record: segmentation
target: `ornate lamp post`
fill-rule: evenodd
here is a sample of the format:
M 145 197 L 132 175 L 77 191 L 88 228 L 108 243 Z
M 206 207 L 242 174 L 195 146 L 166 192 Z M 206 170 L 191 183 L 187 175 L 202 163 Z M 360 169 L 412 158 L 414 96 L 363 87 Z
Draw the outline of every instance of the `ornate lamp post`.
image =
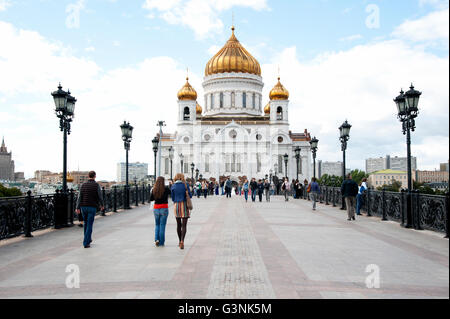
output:
M 173 169 L 172 171 L 173 166 L 174 150 L 172 146 L 170 146 L 169 149 L 170 168 L 170 178 L 172 181 L 173 177 Z
M 411 131 L 415 132 L 415 119 L 419 113 L 418 106 L 419 100 L 422 93 L 414 89 L 414 86 L 411 84 L 410 90 L 405 93 L 401 89 L 400 95 L 393 100 L 397 104 L 398 117 L 402 124 L 403 134 L 406 135 L 407 151 L 407 171 L 408 179 L 407 202 L 407 209 L 406 228 L 412 228 L 412 199 L 411 192 L 413 188 L 411 164 Z
M 198 168 L 194 171 L 196 172 L 196 176 L 195 180 L 198 181 L 199 173 L 199 169 Z
M 318 143 L 319 141 L 315 136 L 310 142 L 312 152 L 313 156 L 313 177 L 316 178 L 316 155 L 318 147 Z
M 194 163 L 191 163 L 190 167 L 191 165 L 191 176 L 192 182 L 194 178 L 194 174 L 195 164 Z
M 287 153 L 282 157 L 284 157 L 285 167 L 285 175 L 288 180 L 289 180 L 288 175 L 287 167 L 289 158 L 289 156 Z
M 124 122 L 120 127 L 121 127 L 122 135 L 122 139 L 124 142 L 124 147 L 126 151 L 126 183 L 125 187 L 126 197 L 124 207 L 124 209 L 130 209 L 130 205 L 129 200 L 130 196 L 129 191 L 129 169 L 128 154 L 130 149 L 130 145 L 132 137 L 133 128 L 130 124 L 125 121 Z
M 59 204 L 57 210 L 55 206 L 55 228 L 59 228 L 62 226 L 69 226 L 68 220 L 71 220 L 72 212 L 69 212 L 68 207 L 67 171 L 67 135 L 70 135 L 71 131 L 71 123 L 73 119 L 76 100 L 75 97 L 71 96 L 69 90 L 66 92 L 62 90 L 61 84 L 58 85 L 58 90 L 52 93 L 51 94 L 54 100 L 55 106 L 55 112 L 60 121 L 60 129 L 63 133 L 63 181 L 60 206 Z
M 269 179 L 270 177 L 269 181 L 271 184 L 272 180 L 273 171 L 271 168 L 269 171 Z
M 299 164 L 301 157 L 300 158 L 301 148 L 298 146 L 297 146 L 294 151 L 295 153 L 296 162 L 297 166 L 296 173 L 296 178 L 298 181 L 299 173 Z
M 179 156 L 180 157 L 181 167 L 181 173 L 184 173 L 184 156 L 181 152 Z
M 156 183 L 156 178 L 157 170 L 156 172 L 157 160 L 157 155 L 159 148 L 159 138 L 156 136 L 152 141 L 153 150 L 154 154 L 154 178 Z
M 350 137 L 349 133 L 352 126 L 346 121 L 339 127 L 340 133 L 341 148 L 343 153 L 343 167 L 342 172 L 343 180 L 345 180 L 346 166 L 346 155 L 347 143 Z M 343 196 L 342 199 L 342 204 L 341 209 L 344 210 L 345 208 L 345 201 Z

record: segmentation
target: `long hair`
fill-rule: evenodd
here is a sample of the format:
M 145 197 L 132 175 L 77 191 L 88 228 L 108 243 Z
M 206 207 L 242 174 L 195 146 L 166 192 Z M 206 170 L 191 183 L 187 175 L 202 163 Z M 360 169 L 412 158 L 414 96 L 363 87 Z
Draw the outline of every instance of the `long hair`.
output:
M 155 198 L 156 199 L 161 199 L 165 191 L 165 181 L 164 177 L 160 177 L 162 176 L 158 177 L 156 181 L 152 191 Z
M 179 180 L 183 182 L 184 184 L 185 180 L 184 174 L 180 173 L 179 173 L 175 176 L 174 180 L 175 182 Z

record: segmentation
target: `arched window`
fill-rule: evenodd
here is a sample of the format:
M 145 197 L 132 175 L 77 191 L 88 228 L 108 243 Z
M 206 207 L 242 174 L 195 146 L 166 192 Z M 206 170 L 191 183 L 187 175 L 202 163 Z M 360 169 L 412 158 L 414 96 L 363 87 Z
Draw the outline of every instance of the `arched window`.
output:
M 190 112 L 189 107 L 185 107 L 184 110 L 184 119 L 185 121 L 189 121 L 190 119 Z
M 253 93 L 252 100 L 252 106 L 254 110 L 256 107 L 256 95 L 257 94 Z
M 224 96 L 222 92 L 220 94 L 220 108 L 223 108 L 224 102 Z
M 210 169 L 209 166 L 209 155 L 205 155 L 205 172 L 207 173 L 211 172 L 208 170 Z
M 242 101 L 243 108 L 246 108 L 246 102 L 247 98 L 246 100 L 247 95 L 246 97 L 246 92 L 243 92 L 243 103 Z
M 231 95 L 231 106 L 234 107 L 235 107 L 235 92 L 232 92 Z
M 283 120 L 283 110 L 281 106 L 280 105 L 277 109 L 277 120 Z

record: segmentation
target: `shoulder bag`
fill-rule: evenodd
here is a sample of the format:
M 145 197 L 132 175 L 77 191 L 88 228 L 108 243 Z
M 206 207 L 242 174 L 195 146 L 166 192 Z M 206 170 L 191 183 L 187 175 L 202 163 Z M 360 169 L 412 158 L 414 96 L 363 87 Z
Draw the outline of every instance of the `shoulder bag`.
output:
M 192 211 L 193 210 L 193 206 L 192 201 L 189 195 L 188 189 L 186 184 L 185 183 L 186 191 L 186 201 L 187 209 L 188 207 L 189 211 Z

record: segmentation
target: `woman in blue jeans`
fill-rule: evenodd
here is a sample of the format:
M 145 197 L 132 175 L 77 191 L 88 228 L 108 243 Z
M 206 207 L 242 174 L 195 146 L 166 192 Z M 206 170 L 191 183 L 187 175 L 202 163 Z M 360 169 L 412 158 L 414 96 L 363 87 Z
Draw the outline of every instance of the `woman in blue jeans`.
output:
M 165 186 L 165 181 L 164 177 L 158 177 L 154 186 L 152 190 L 150 200 L 155 202 L 153 212 L 154 210 L 155 224 L 155 246 L 164 246 L 165 242 L 165 231 L 168 215 L 168 198 L 170 194 L 170 189 Z
M 244 184 L 243 185 L 244 194 L 246 202 L 248 201 L 249 184 L 248 180 L 245 180 Z

